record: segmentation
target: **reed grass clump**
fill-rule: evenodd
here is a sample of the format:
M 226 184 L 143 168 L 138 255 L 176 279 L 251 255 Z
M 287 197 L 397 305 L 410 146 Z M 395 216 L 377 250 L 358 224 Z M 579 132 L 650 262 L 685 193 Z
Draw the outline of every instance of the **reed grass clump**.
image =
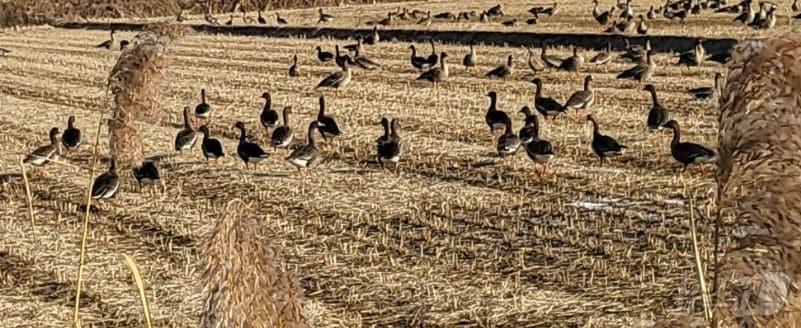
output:
M 278 246 L 267 242 L 260 237 L 260 221 L 253 211 L 240 200 L 233 200 L 228 205 L 223 215 L 211 223 L 210 232 L 203 246 L 203 253 L 205 268 L 201 278 L 204 287 L 204 303 L 200 326 L 204 328 L 221 327 L 289 327 L 296 328 L 307 327 L 306 320 L 301 311 L 302 294 L 297 281 L 282 269 Z
M 729 68 L 728 81 L 720 97 L 719 136 L 718 206 L 725 217 L 729 217 L 742 235 L 723 257 L 718 271 L 717 307 L 721 326 L 744 326 L 782 327 L 796 325 L 801 321 L 801 298 L 794 289 L 801 280 L 801 187 L 797 178 L 801 175 L 801 137 L 798 133 L 801 110 L 801 39 L 798 35 L 788 34 L 760 42 L 750 41 L 738 45 Z

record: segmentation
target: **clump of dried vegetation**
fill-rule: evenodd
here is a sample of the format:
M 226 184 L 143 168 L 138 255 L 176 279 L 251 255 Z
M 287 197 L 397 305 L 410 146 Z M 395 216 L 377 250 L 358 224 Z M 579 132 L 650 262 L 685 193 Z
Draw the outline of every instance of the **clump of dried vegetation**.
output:
M 721 326 L 760 326 L 779 327 L 792 326 L 801 321 L 801 299 L 793 287 L 801 278 L 801 250 L 798 246 L 801 237 L 801 187 L 797 179 L 801 174 L 801 139 L 797 132 L 797 119 L 801 105 L 801 66 L 797 59 L 801 54 L 801 37 L 793 33 L 762 42 L 745 42 L 737 47 L 731 64 L 726 89 L 722 92 L 719 133 L 720 157 L 718 176 L 719 208 L 744 234 L 722 259 L 718 275 L 717 301 Z
M 260 238 L 260 221 L 253 211 L 240 200 L 236 199 L 229 203 L 223 215 L 211 223 L 211 227 L 203 248 L 203 256 L 205 260 L 205 270 L 202 277 L 204 289 L 204 309 L 201 319 L 201 328 L 221 327 L 291 327 L 296 328 L 307 327 L 306 320 L 301 311 L 302 293 L 297 281 L 282 269 L 280 253 L 277 245 L 268 243 Z
M 162 95 L 159 85 L 164 77 L 164 71 L 169 62 L 167 51 L 168 46 L 188 31 L 184 26 L 172 23 L 156 23 L 149 26 L 132 40 L 132 46 L 122 51 L 108 78 L 108 89 L 111 93 L 110 105 L 112 114 L 109 123 L 110 147 L 112 155 L 117 157 L 118 161 L 125 164 L 138 163 L 143 159 L 143 149 L 142 142 L 135 125 L 137 120 L 151 121 L 159 119 L 165 115 L 159 101 Z

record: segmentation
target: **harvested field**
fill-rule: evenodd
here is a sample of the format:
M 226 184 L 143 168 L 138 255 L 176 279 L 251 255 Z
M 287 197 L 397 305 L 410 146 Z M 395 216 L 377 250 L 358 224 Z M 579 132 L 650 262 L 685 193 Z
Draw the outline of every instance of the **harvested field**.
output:
M 341 96 L 327 95 L 328 110 L 345 130 L 340 141 L 323 145 L 321 166 L 300 175 L 283 160 L 287 152 L 279 150 L 254 170 L 246 171 L 236 155 L 235 121 L 242 120 L 262 145 L 265 137 L 258 120 L 264 90 L 273 93 L 274 107 L 293 106 L 292 126 L 298 136 L 317 113 L 317 93 L 312 87 L 336 66 L 317 62 L 313 50 L 318 44 L 331 51 L 332 41 L 197 35 L 185 37 L 170 51 L 173 62 L 166 75 L 164 108 L 169 111 L 169 120 L 140 123 L 146 155 L 166 157 L 160 164 L 167 192 L 140 191 L 126 171 L 121 192 L 91 218 L 81 315 L 86 326 L 141 327 L 143 320 L 137 294 L 121 255 L 126 252 L 139 264 L 156 327 L 196 327 L 203 306 L 199 274 L 202 237 L 210 220 L 224 215 L 226 204 L 238 197 L 262 216 L 268 239 L 281 243 L 287 268 L 299 278 L 307 300 L 305 312 L 313 327 L 391 326 L 634 326 L 662 316 L 699 315 L 701 308 L 688 223 L 690 199 L 708 215 L 716 189 L 712 172 L 681 174 L 670 153 L 668 132 L 645 133 L 645 121 L 651 98 L 636 82 L 616 80 L 614 75 L 632 64 L 617 62 L 588 68 L 593 75 L 597 99 L 592 108 L 604 131 L 628 146 L 628 153 L 601 166 L 590 149 L 591 131 L 581 112 L 542 122 L 542 136 L 551 140 L 558 154 L 542 181 L 534 175 L 532 162 L 523 154 L 501 160 L 496 155 L 484 119 L 490 90 L 498 91 L 500 108 L 513 116 L 515 132 L 521 127 L 520 107 L 531 104 L 534 92 L 531 73 L 520 69 L 504 82 L 479 77 L 513 52 L 522 68 L 525 49 L 477 46 L 479 70 L 467 73 L 458 63 L 467 50 L 462 46 L 440 46 L 451 55 L 451 79 L 436 90 L 413 79 L 419 74 L 410 67 L 407 43 L 383 43 L 367 48 L 367 55 L 384 65 L 379 71 L 356 70 L 350 87 Z M 91 151 L 87 145 L 63 159 L 76 166 L 50 165 L 46 171 L 30 170 L 36 222 L 35 236 L 28 218 L 24 184 L 17 164 L 22 156 L 46 141 L 46 132 L 55 125 L 63 128 L 69 115 L 76 115 L 87 140 L 94 140 L 98 119 L 109 110 L 104 86 L 118 52 L 93 47 L 108 36 L 102 31 L 34 29 L 0 35 L 0 45 L 14 51 L 0 58 L 0 99 L 4 105 L 0 123 L 0 327 L 64 327 L 70 321 L 83 215 L 77 208 L 85 194 Z M 717 105 L 714 101 L 693 101 L 685 92 L 686 87 L 709 86 L 721 67 L 709 64 L 690 70 L 670 64 L 677 59 L 658 54 L 659 69 L 653 80 L 663 103 L 681 124 L 684 140 L 715 146 Z M 199 151 L 172 155 L 173 138 L 181 125 L 181 108 L 198 104 L 200 87 L 206 88 L 214 113 L 210 131 L 222 140 L 228 156 L 218 163 L 206 163 Z M 372 164 L 381 115 L 400 118 L 405 153 L 397 173 Z M 562 101 L 581 88 L 585 73 L 542 72 L 546 95 Z M 700 218 L 699 226 L 703 259 L 711 258 L 711 222 Z M 286 77 L 294 52 L 298 52 L 302 76 Z M 556 49 L 553 54 L 566 57 L 569 49 Z M 101 154 L 108 154 L 107 142 L 101 141 Z M 305 13 L 286 11 L 289 19 Z

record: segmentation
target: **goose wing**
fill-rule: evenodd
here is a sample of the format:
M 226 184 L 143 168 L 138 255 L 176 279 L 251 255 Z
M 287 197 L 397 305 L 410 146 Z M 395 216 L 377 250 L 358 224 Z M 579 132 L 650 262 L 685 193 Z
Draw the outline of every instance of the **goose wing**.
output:
M 93 183 L 92 188 L 92 199 L 109 198 L 113 196 L 116 192 L 118 188 L 119 184 L 119 180 L 117 174 L 113 172 L 109 171 L 104 173 L 97 177 Z
M 340 71 L 333 73 L 325 78 L 320 82 L 318 84 L 315 88 L 326 87 L 335 87 L 339 85 L 344 79 L 345 75 L 343 71 Z

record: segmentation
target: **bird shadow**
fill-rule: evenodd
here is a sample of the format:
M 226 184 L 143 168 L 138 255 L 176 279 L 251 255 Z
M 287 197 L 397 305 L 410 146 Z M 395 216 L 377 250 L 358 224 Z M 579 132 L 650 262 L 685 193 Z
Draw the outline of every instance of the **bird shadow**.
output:
M 0 174 L 0 184 L 2 183 L 6 183 L 10 181 L 12 180 L 10 179 L 17 179 L 22 178 L 22 177 L 21 173 L 3 173 L 5 174 Z

